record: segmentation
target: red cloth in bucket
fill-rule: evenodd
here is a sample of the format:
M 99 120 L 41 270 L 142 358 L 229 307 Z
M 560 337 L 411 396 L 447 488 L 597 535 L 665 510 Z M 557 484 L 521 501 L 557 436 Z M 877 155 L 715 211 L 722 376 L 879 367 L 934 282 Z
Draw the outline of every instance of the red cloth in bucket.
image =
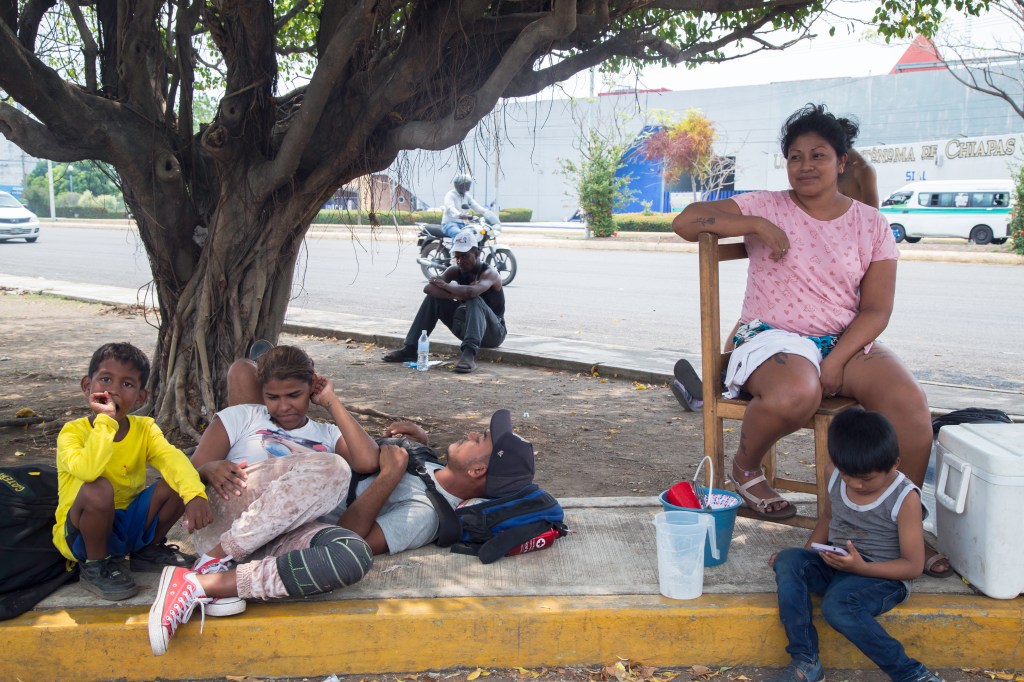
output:
M 692 485 L 688 480 L 676 483 L 666 491 L 666 500 L 675 506 L 694 509 L 699 509 L 701 506 Z

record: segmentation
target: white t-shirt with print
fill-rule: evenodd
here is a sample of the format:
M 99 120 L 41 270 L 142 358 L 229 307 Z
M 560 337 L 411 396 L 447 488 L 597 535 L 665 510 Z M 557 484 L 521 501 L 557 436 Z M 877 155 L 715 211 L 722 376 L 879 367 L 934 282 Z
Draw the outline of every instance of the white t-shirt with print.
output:
M 272 421 L 265 405 L 245 404 L 226 408 L 217 414 L 227 433 L 231 447 L 226 459 L 235 463 L 245 461 L 251 464 L 274 457 L 313 452 L 334 453 L 338 442 L 343 436 L 337 426 L 308 420 L 301 428 L 284 430 Z

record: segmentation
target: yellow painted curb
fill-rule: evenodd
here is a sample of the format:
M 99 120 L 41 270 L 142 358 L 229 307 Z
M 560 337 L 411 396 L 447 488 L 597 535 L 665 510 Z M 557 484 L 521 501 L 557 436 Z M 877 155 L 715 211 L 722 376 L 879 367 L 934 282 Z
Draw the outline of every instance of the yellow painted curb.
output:
M 198 610 L 171 641 L 167 655 L 153 657 L 148 644 L 146 611 L 136 607 L 33 612 L 0 624 L 0 649 L 6 653 L 3 679 L 40 680 L 94 680 L 242 676 L 303 676 L 435 670 L 456 667 L 568 666 L 607 663 L 621 657 L 661 666 L 744 664 L 781 667 L 788 659 L 774 594 L 706 595 L 693 601 L 675 601 L 656 596 L 462 598 L 330 601 L 301 603 L 252 604 L 243 616 L 207 620 L 201 635 Z M 933 667 L 1024 668 L 1024 599 L 1001 601 L 971 596 L 916 595 L 882 619 L 888 630 L 905 644 L 909 654 Z M 825 666 L 872 669 L 871 663 L 821 620 L 817 620 Z

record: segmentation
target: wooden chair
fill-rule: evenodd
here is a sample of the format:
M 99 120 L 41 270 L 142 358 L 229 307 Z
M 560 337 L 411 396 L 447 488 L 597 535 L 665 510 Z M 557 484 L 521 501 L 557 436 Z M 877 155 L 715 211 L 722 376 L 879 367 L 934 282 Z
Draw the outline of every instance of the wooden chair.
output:
M 722 487 L 725 475 L 724 420 L 742 420 L 747 406 L 747 400 L 723 398 L 722 375 L 728 363 L 728 355 L 722 353 L 720 308 L 719 262 L 744 259 L 748 256 L 743 242 L 719 243 L 718 235 L 703 232 L 698 237 L 699 249 L 704 435 L 705 453 L 713 458 L 715 473 L 714 487 Z M 776 476 L 776 450 L 774 444 L 764 460 L 767 481 L 774 489 L 817 494 L 817 510 L 828 504 L 827 479 L 831 469 L 827 448 L 827 432 L 832 419 L 836 414 L 857 404 L 853 399 L 842 397 L 824 399 L 816 414 L 801 428 L 813 430 L 814 436 L 815 466 L 815 483 L 810 483 Z M 813 529 L 817 517 L 798 515 L 792 518 L 776 522 Z M 756 518 L 764 518 L 743 507 L 740 514 Z

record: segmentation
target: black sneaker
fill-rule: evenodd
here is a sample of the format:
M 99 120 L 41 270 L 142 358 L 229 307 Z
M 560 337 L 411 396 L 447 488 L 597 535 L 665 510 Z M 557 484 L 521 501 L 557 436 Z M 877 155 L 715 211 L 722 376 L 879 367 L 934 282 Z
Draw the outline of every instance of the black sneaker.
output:
M 408 346 L 404 346 L 401 348 L 390 352 L 382 356 L 382 361 L 393 363 L 411 361 L 417 361 L 417 352 L 416 348 Z
M 191 568 L 198 556 L 183 553 L 177 545 L 160 542 L 156 542 L 132 553 L 130 557 L 130 569 L 135 572 L 161 572 L 165 566 L 170 566 Z
M 101 560 L 80 562 L 80 583 L 88 591 L 106 600 L 117 601 L 129 598 L 138 593 L 139 589 L 131 573 L 123 565 L 123 561 L 109 556 Z

